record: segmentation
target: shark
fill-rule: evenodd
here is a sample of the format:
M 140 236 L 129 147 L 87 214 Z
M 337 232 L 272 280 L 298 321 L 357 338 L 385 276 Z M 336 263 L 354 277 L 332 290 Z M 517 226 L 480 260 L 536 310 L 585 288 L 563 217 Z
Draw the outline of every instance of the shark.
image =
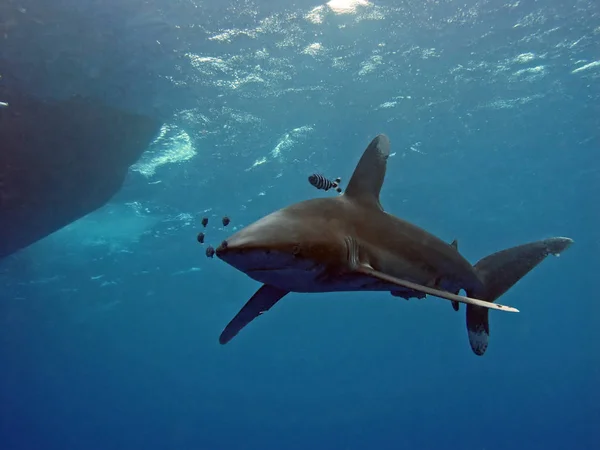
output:
M 552 237 L 503 250 L 485 257 L 473 265 L 459 253 L 456 241 L 449 243 L 413 224 L 384 211 L 379 199 L 390 154 L 390 140 L 384 133 L 373 139 L 364 151 L 343 194 L 329 198 L 315 198 L 299 202 L 275 211 L 244 227 L 222 242 L 216 250 L 217 257 L 234 268 L 263 284 L 224 328 L 219 338 L 220 344 L 226 344 L 256 318 L 269 310 L 289 293 L 315 293 L 361 291 L 387 291 L 392 295 L 406 300 L 431 296 L 450 301 L 457 312 L 461 303 L 466 305 L 466 327 L 471 350 L 480 357 L 487 351 L 489 340 L 489 311 L 520 312 L 515 308 L 495 301 L 549 255 L 559 255 L 574 242 L 568 237 Z

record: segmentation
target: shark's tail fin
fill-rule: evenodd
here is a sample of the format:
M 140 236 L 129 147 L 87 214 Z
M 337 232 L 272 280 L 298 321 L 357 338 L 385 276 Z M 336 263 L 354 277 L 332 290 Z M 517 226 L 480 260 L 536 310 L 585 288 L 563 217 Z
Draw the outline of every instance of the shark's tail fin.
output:
M 475 264 L 475 269 L 483 283 L 483 292 L 474 292 L 467 295 L 493 302 L 503 294 L 550 254 L 557 256 L 573 243 L 572 239 L 561 237 L 556 237 L 511 248 L 495 253 L 484 258 Z M 468 304 L 466 314 L 466 322 L 469 340 L 473 352 L 478 355 L 483 355 L 488 347 L 489 333 L 488 309 L 478 306 Z

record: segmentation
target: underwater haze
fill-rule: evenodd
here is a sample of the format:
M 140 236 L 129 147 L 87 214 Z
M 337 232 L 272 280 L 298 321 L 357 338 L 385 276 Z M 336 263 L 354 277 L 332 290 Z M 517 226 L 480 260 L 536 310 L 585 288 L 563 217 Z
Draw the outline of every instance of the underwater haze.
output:
M 600 244 L 600 3 L 596 0 L 330 0 L 55 0 L 4 0 L 0 7 L 0 73 L 7 68 L 22 89 L 40 98 L 64 99 L 75 94 L 91 97 L 115 107 L 160 119 L 163 124 L 153 143 L 130 169 L 122 189 L 103 207 L 0 262 L 0 450 L 440 449 L 475 450 L 600 449 L 600 308 L 597 297 Z M 297 201 L 338 195 L 313 188 L 306 178 L 314 172 L 341 179 L 344 188 L 365 148 L 379 132 L 389 136 L 392 147 L 380 201 L 386 211 L 426 229 L 447 242 L 457 239 L 459 251 L 472 263 L 501 249 L 554 236 L 567 236 L 576 242 L 558 258 L 550 256 L 500 298 L 502 303 L 519 308 L 520 314 L 490 312 L 490 345 L 484 356 L 476 356 L 468 345 L 464 306 L 456 313 L 448 302 L 435 297 L 407 301 L 384 292 L 290 294 L 226 345 L 219 345 L 219 333 L 260 285 L 217 258 L 206 258 L 205 249 L 267 214 Z M 207 235 L 204 246 L 195 240 L 201 230 Z

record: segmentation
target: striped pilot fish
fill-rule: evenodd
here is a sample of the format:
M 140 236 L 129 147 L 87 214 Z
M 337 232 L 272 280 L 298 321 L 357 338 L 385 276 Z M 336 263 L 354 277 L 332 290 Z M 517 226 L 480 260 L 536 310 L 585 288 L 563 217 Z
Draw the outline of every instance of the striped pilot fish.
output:
M 318 189 L 326 191 L 330 189 L 335 189 L 339 193 L 343 192 L 339 185 L 342 179 L 338 177 L 334 180 L 329 179 L 320 174 L 313 174 L 308 177 L 309 183 Z

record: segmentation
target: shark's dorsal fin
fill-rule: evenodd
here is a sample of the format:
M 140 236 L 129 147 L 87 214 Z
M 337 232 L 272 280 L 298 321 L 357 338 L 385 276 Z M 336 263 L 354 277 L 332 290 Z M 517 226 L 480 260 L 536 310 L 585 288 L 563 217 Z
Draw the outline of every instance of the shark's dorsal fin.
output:
M 379 200 L 379 196 L 384 179 L 386 171 L 387 160 L 390 153 L 390 142 L 386 135 L 380 134 L 374 138 L 364 152 L 356 167 L 352 176 L 348 184 L 344 195 L 355 201 L 366 204 L 370 204 L 381 209 Z

